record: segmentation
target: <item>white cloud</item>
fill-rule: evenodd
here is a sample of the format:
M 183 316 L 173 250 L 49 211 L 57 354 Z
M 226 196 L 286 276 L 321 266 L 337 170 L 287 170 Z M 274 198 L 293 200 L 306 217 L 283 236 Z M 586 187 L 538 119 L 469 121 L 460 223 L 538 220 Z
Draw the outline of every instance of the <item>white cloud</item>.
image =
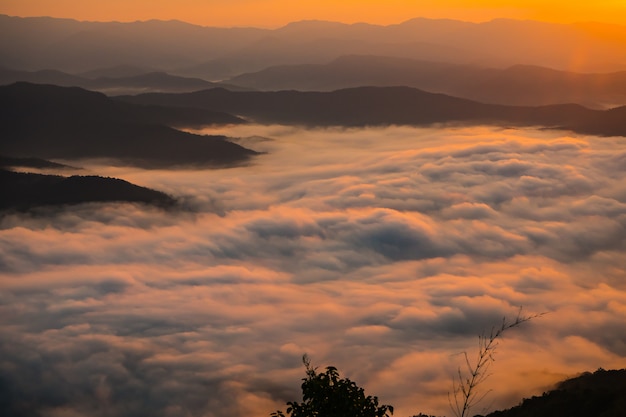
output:
M 396 406 L 396 415 L 448 414 L 447 391 L 461 351 L 474 348 L 476 335 L 524 306 L 527 311 L 551 313 L 511 332 L 502 345 L 492 380 L 494 408 L 518 403 L 521 395 L 535 395 L 560 378 L 600 367 L 620 367 L 626 355 L 623 321 L 626 299 L 623 277 L 626 270 L 626 176 L 619 138 L 565 137 L 561 133 L 526 130 L 388 128 L 361 130 L 301 130 L 276 126 L 243 126 L 229 133 L 242 136 L 263 135 L 273 140 L 250 139 L 245 142 L 265 152 L 249 167 L 201 171 L 145 171 L 131 168 L 90 166 L 95 173 L 119 177 L 185 198 L 184 211 L 162 211 L 134 205 L 88 205 L 27 215 L 12 214 L 0 218 L 0 383 L 7 394 L 45 415 L 265 416 L 299 395 L 302 353 L 309 352 L 315 365 L 333 365 L 382 401 Z

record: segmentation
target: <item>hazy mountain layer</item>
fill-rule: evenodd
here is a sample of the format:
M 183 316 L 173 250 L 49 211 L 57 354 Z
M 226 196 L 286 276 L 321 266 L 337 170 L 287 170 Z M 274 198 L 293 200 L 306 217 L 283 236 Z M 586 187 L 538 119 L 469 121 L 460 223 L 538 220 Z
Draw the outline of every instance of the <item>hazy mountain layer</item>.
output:
M 72 72 L 86 71 L 119 65 L 128 65 L 158 69 L 169 69 L 193 64 L 247 45 L 264 35 L 268 31 L 257 29 L 235 29 L 205 28 L 177 21 L 152 21 L 129 23 L 107 22 L 81 22 L 69 19 L 41 18 L 23 18 L 0 16 L 0 55 L 4 66 L 18 69 L 35 70 L 51 68 Z
M 57 170 L 64 169 L 77 169 L 77 168 L 62 164 L 38 158 L 16 158 L 0 155 L 0 168 L 10 168 L 8 169 L 19 167 L 26 168 L 49 169 L 53 169 Z
M 79 158 L 110 158 L 121 159 L 128 163 L 146 166 L 167 166 L 191 164 L 202 165 L 228 165 L 242 163 L 256 153 L 228 141 L 224 136 L 199 136 L 177 130 L 168 126 L 242 123 L 241 119 L 222 113 L 202 109 L 172 108 L 157 106 L 139 106 L 112 100 L 101 94 L 80 89 L 22 83 L 0 87 L 0 105 L 4 110 L 0 116 L 0 152 L 6 156 L 74 159 Z
M 134 94 L 146 92 L 190 92 L 215 87 L 231 88 L 239 91 L 243 88 L 220 83 L 220 84 L 196 78 L 181 77 L 168 74 L 164 72 L 143 72 L 131 75 L 118 75 L 125 71 L 120 67 L 118 72 L 114 69 L 95 72 L 91 74 L 111 72 L 111 75 L 102 75 L 91 78 L 86 75 L 72 75 L 58 70 L 20 71 L 0 68 L 0 85 L 6 85 L 18 82 L 28 82 L 42 84 L 52 84 L 60 86 L 73 86 L 101 92 L 108 94 Z
M 591 110 L 578 105 L 560 105 L 533 107 L 492 105 L 440 94 L 434 94 L 407 87 L 362 87 L 328 92 L 304 92 L 290 91 L 268 92 L 234 92 L 223 89 L 216 89 L 184 94 L 149 94 L 119 98 L 134 103 L 159 105 L 163 104 L 212 109 L 242 115 L 260 123 L 297 124 L 311 126 L 336 126 L 401 125 L 430 125 L 438 123 L 480 124 L 557 127 L 587 133 L 606 135 L 626 135 L 626 106 L 606 111 Z
M 228 78 L 242 73 L 256 71 L 274 65 L 324 63 L 345 54 L 362 54 L 381 55 L 464 64 L 505 67 L 517 64 L 535 65 L 586 72 L 626 70 L 626 25 L 574 24 L 569 25 L 500 19 L 484 23 L 471 23 L 448 20 L 415 19 L 396 25 L 383 26 L 311 21 L 297 22 L 275 30 L 244 28 L 214 28 L 197 26 L 175 21 L 154 21 L 127 23 L 100 23 L 48 18 L 23 18 L 0 16 L 0 56 L 4 66 L 31 71 L 52 68 L 74 73 L 121 65 L 140 67 L 189 75 L 211 80 Z
M 349 55 L 337 59 L 327 64 L 313 64 L 270 67 L 254 73 L 243 74 L 231 79 L 230 83 L 250 88 L 265 90 L 287 90 L 324 91 L 363 86 L 409 86 L 433 92 L 439 92 L 489 103 L 513 105 L 543 105 L 569 103 L 576 103 L 595 108 L 603 108 L 626 104 L 626 71 L 602 74 L 585 74 L 554 70 L 542 67 L 518 65 L 503 69 L 451 64 L 390 57 Z

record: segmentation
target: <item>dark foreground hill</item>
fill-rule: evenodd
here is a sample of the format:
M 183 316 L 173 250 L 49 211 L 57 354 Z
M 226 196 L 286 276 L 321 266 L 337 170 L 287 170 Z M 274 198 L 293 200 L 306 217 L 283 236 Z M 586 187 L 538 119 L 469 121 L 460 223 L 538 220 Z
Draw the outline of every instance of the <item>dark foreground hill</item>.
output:
M 225 113 L 196 108 L 175 108 L 165 105 L 154 106 L 136 105 L 112 100 L 103 94 L 87 91 L 82 89 L 23 83 L 0 87 L 0 153 L 13 157 L 34 157 L 51 159 L 108 158 L 146 167 L 162 167 L 186 165 L 226 166 L 243 163 L 257 153 L 230 142 L 223 136 L 200 136 L 177 130 L 170 126 L 189 126 L 242 123 L 241 119 Z
M 58 175 L 49 175 L 20 172 L 12 172 L 16 168 L 26 169 L 65 170 L 77 170 L 81 169 L 37 158 L 13 158 L 0 155 L 0 194 L 3 198 L 0 202 L 0 210 L 16 210 L 23 211 L 44 206 L 55 206 L 94 202 L 130 202 L 154 205 L 164 208 L 173 206 L 177 201 L 164 193 L 136 185 L 120 179 L 90 175 L 86 176 L 73 175 L 69 177 Z
M 545 393 L 541 396 L 536 396 L 525 400 L 519 405 L 507 410 L 490 413 L 487 417 L 626 417 L 626 369 L 616 370 L 606 370 L 600 369 L 593 373 L 585 373 L 578 377 L 566 380 L 558 384 L 556 389 Z
M 90 202 L 136 202 L 166 207 L 171 206 L 176 202 L 173 198 L 161 192 L 135 185 L 120 179 L 92 176 L 75 176 L 67 177 L 56 175 L 46 175 L 30 173 L 21 173 L 0 169 L 0 189 L 2 196 L 0 203 L 0 210 L 11 209 L 26 210 L 42 206 L 76 204 Z
M 486 104 L 441 94 L 435 94 L 408 87 L 361 87 L 325 92 L 278 91 L 274 92 L 234 92 L 219 88 L 184 94 L 149 94 L 121 97 L 117 99 L 139 104 L 183 106 L 208 109 L 241 115 L 259 123 L 298 124 L 308 126 L 357 126 L 380 125 L 429 125 L 447 123 L 468 125 L 487 124 L 506 126 L 535 126 L 568 129 L 576 132 L 603 135 L 626 135 L 626 106 L 606 111 L 593 110 L 573 104 L 542 106 L 510 106 Z

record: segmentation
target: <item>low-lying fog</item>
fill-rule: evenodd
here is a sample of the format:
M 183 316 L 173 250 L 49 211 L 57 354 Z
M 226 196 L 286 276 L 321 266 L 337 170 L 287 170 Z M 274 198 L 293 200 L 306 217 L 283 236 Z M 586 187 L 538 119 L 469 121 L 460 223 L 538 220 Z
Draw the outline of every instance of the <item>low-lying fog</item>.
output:
M 286 127 L 246 126 L 213 132 L 246 137 L 242 144 L 264 152 L 248 167 L 214 170 L 147 171 L 131 168 L 88 166 L 90 173 L 118 177 L 181 197 L 185 210 L 172 212 L 132 205 L 85 205 L 28 215 L 9 215 L 0 219 L 0 396 L 17 410 L 53 417 L 96 416 L 178 416 L 261 417 L 300 397 L 303 353 L 308 353 L 316 367 L 333 366 L 383 403 L 396 406 L 395 416 L 406 417 L 420 412 L 451 416 L 447 396 L 456 368 L 464 362 L 460 351 L 476 352 L 478 334 L 516 315 L 520 305 L 525 313 L 549 313 L 505 334 L 483 391 L 494 389 L 474 411 L 478 413 L 517 404 L 522 397 L 540 394 L 557 381 L 584 371 L 625 367 L 626 352 L 626 138 L 573 137 L 564 132 L 528 130 L 387 128 L 356 130 L 302 130 Z

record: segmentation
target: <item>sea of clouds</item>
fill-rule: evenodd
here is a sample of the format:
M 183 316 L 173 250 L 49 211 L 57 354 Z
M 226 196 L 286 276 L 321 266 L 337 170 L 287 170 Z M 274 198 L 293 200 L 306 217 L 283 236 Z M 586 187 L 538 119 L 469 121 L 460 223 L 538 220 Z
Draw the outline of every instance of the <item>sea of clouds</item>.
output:
M 279 126 L 244 126 L 209 132 L 241 137 L 240 143 L 263 152 L 251 165 L 228 169 L 163 171 L 84 164 L 89 172 L 123 178 L 134 183 L 164 191 L 180 199 L 180 209 L 164 210 L 129 204 L 89 204 L 0 217 L 0 408 L 14 416 L 71 417 L 199 416 L 262 417 L 299 398 L 305 352 L 317 367 L 333 366 L 404 417 L 422 412 L 450 416 L 447 392 L 465 350 L 473 357 L 478 335 L 516 316 L 521 305 L 525 314 L 548 313 L 506 333 L 482 391 L 494 390 L 473 410 L 477 413 L 517 404 L 522 397 L 540 394 L 561 379 L 599 368 L 624 368 L 626 357 L 626 139 L 571 135 L 566 132 L 488 128 L 424 129 L 404 127 L 308 130 Z

